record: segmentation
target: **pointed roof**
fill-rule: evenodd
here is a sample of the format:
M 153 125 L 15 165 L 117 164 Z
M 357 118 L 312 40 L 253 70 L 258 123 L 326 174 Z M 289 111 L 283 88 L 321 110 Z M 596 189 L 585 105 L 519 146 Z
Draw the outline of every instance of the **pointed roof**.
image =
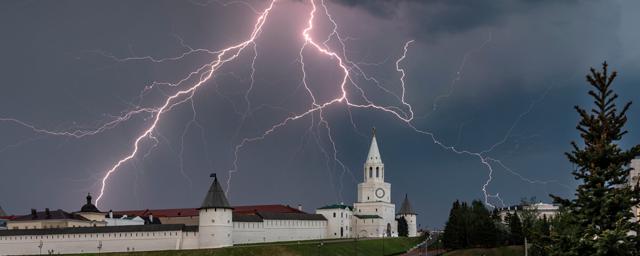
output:
M 382 163 L 382 161 L 377 142 L 376 137 L 376 133 L 375 126 L 372 130 L 372 139 L 368 155 L 366 161 L 366 163 Z
M 6 212 L 3 210 L 1 206 L 0 207 L 0 216 L 7 216 Z
M 415 211 L 413 209 L 408 199 L 408 195 L 406 193 L 402 205 L 398 214 L 409 214 L 416 215 Z
M 229 204 L 224 192 L 218 181 L 215 173 L 210 176 L 214 178 L 214 179 L 201 206 L 199 209 L 222 208 L 233 209 Z

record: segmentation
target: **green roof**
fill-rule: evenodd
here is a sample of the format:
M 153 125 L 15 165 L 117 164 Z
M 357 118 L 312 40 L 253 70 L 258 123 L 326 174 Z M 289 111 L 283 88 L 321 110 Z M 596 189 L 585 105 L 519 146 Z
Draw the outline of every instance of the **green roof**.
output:
M 321 209 L 347 209 L 351 211 L 353 210 L 353 207 L 342 204 L 334 204 L 332 205 L 328 205 L 317 209 L 323 210 Z
M 353 215 L 356 217 L 360 219 L 380 219 L 382 218 L 378 215 Z

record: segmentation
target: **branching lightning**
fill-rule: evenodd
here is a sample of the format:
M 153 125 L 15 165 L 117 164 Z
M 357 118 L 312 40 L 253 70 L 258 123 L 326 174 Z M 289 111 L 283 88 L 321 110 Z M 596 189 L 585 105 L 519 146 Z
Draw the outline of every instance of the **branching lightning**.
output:
M 398 86 L 400 90 L 399 95 L 383 85 L 374 77 L 367 74 L 358 64 L 348 58 L 345 41 L 350 39 L 340 34 L 338 24 L 332 16 L 324 0 L 309 0 L 311 7 L 306 26 L 300 33 L 304 41 L 299 50 L 299 61 L 301 76 L 301 82 L 311 102 L 306 110 L 292 114 L 255 136 L 241 139 L 234 149 L 234 156 L 228 177 L 226 189 L 229 194 L 233 174 L 239 170 L 240 151 L 248 144 L 262 140 L 290 123 L 307 117 L 311 119 L 310 133 L 315 126 L 324 130 L 328 139 L 328 151 L 322 144 L 317 135 L 313 138 L 327 160 L 327 169 L 331 160 L 341 169 L 340 182 L 345 174 L 350 174 L 355 181 L 355 177 L 339 157 L 339 152 L 332 134 L 332 129 L 328 119 L 324 116 L 324 110 L 333 105 L 340 105 L 346 107 L 354 130 L 356 125 L 351 116 L 351 109 L 367 109 L 380 111 L 391 115 L 419 134 L 426 135 L 436 145 L 447 151 L 476 158 L 488 169 L 488 178 L 481 188 L 486 205 L 493 207 L 490 197 L 504 204 L 498 193 L 490 194 L 487 189 L 493 178 L 493 163 L 530 183 L 546 184 L 545 181 L 528 179 L 504 165 L 502 161 L 487 156 L 492 150 L 505 142 L 520 119 L 530 111 L 534 104 L 512 125 L 503 139 L 485 151 L 475 152 L 458 148 L 456 144 L 448 145 L 438 139 L 434 133 L 417 128 L 413 122 L 415 115 L 412 105 L 407 101 L 406 72 L 402 65 L 407 58 L 410 47 L 415 41 L 410 39 L 402 46 L 402 54 L 395 62 L 395 70 L 399 75 Z M 213 56 L 212 61 L 201 66 L 176 82 L 153 82 L 140 93 L 140 100 L 147 93 L 158 86 L 170 87 L 178 91 L 167 94 L 162 104 L 156 107 L 136 107 L 92 129 L 80 129 L 68 131 L 51 131 L 14 118 L 0 118 L 0 122 L 7 122 L 27 128 L 38 134 L 79 138 L 95 135 L 114 128 L 138 115 L 146 115 L 151 122 L 135 138 L 129 151 L 104 172 L 96 204 L 100 203 L 107 190 L 110 177 L 116 173 L 121 167 L 141 153 L 144 141 L 153 141 L 142 158 L 149 155 L 159 142 L 155 131 L 162 119 L 163 115 L 180 105 L 190 102 L 194 117 L 185 124 L 181 138 L 180 153 L 180 172 L 190 181 L 184 170 L 184 139 L 191 126 L 195 125 L 203 132 L 203 128 L 197 121 L 193 98 L 198 89 L 211 80 L 226 63 L 236 60 L 241 53 L 250 48 L 253 54 L 250 66 L 250 84 L 244 95 L 245 111 L 240 111 L 242 122 L 251 114 L 252 108 L 250 98 L 255 83 L 256 61 L 259 55 L 256 39 L 261 33 L 262 29 L 277 1 L 271 0 L 270 4 L 262 11 L 257 10 L 247 3 L 235 1 L 222 5 L 239 4 L 247 6 L 258 16 L 249 37 L 244 41 L 220 50 L 195 49 L 187 45 L 178 37 L 180 44 L 188 50 L 174 57 L 158 58 L 150 56 L 120 58 L 101 52 L 97 53 L 117 61 L 149 61 L 155 63 L 180 60 L 192 54 L 201 53 Z M 312 89 L 312 82 L 308 80 L 304 55 L 313 53 L 328 58 L 333 62 L 341 73 L 338 85 L 340 90 L 335 98 L 320 102 Z M 364 85 L 358 84 L 358 76 L 397 99 L 399 106 L 389 106 L 378 104 L 368 97 Z M 320 41 L 312 34 L 319 15 L 326 17 L 332 28 L 325 40 Z M 437 109 L 438 101 L 451 95 L 455 84 L 461 77 L 469 53 L 466 53 L 447 94 L 438 96 L 434 102 L 433 111 Z M 339 44 L 337 52 L 329 46 L 331 42 Z M 488 38 L 479 48 L 483 48 L 491 39 L 491 33 Z M 341 183 L 338 187 L 338 195 L 343 187 Z M 356 91 L 357 95 L 350 95 L 349 91 Z

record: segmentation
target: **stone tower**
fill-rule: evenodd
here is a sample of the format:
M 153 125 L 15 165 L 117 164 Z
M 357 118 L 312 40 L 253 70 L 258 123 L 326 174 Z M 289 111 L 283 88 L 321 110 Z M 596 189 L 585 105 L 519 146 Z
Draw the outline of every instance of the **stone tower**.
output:
M 398 218 L 402 217 L 406 220 L 408 228 L 408 235 L 409 237 L 413 237 L 417 236 L 417 215 L 413 209 L 409 201 L 408 196 L 406 193 L 402 204 L 400 209 L 397 215 Z
M 231 246 L 233 245 L 233 233 L 232 212 L 233 208 L 229 204 L 224 192 L 219 183 L 215 174 L 211 175 L 214 179 L 199 210 L 199 248 L 217 248 Z
M 365 232 L 359 229 L 366 229 L 367 236 L 374 236 L 378 237 L 385 236 L 397 236 L 397 223 L 395 219 L 395 205 L 391 203 L 391 184 L 385 181 L 385 169 L 378 146 L 375 128 L 372 133 L 372 138 L 368 154 L 364 164 L 363 175 L 363 182 L 358 184 L 358 196 L 357 201 L 354 205 L 354 215 L 359 218 L 371 218 L 367 228 L 363 225 L 358 225 L 358 236 Z

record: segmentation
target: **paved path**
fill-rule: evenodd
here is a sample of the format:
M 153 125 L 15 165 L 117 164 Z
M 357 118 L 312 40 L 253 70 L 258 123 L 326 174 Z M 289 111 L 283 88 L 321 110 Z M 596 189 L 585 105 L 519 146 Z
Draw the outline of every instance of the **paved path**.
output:
M 431 249 L 427 251 L 428 254 L 425 253 L 425 248 L 423 247 L 419 247 L 421 248 L 417 248 L 407 253 L 402 255 L 403 256 L 433 256 L 440 255 L 446 251 L 442 249 L 436 249 L 438 250 Z

